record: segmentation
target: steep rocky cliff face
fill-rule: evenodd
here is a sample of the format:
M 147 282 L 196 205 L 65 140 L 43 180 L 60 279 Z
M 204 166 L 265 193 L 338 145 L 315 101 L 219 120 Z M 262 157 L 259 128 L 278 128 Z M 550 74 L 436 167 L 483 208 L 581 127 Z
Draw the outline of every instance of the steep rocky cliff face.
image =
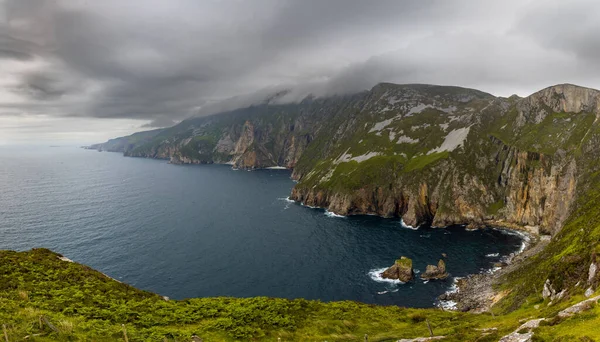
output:
M 577 197 L 581 174 L 590 172 L 584 160 L 597 152 L 597 146 L 588 142 L 597 139 L 597 117 L 600 112 L 600 92 L 567 84 L 549 87 L 526 98 L 499 98 L 473 89 L 425 85 L 379 84 L 370 91 L 349 96 L 323 99 L 306 99 L 300 103 L 284 105 L 265 104 L 207 117 L 187 120 L 174 127 L 135 138 L 126 136 L 120 144 L 125 155 L 167 159 L 174 163 L 227 163 L 245 169 L 280 166 L 294 169 L 292 177 L 298 181 L 290 198 L 309 205 L 323 207 L 339 214 L 375 214 L 388 217 L 402 217 L 405 223 L 414 226 L 426 223 L 441 226 L 457 223 L 483 224 L 491 220 L 524 226 L 554 234 L 560 229 L 572 210 Z M 106 143 L 97 147 L 107 149 Z
M 95 149 L 122 152 L 127 156 L 165 159 L 176 164 L 194 164 L 215 163 L 232 164 L 235 168 L 250 169 L 277 166 L 293 168 L 310 142 L 320 133 L 323 121 L 354 103 L 354 98 L 361 98 L 361 93 L 353 96 L 322 99 L 307 99 L 298 104 L 276 105 L 263 104 L 206 117 L 192 118 L 170 128 L 153 131 L 140 137 L 140 133 L 131 136 L 114 139 L 106 143 L 90 146 Z

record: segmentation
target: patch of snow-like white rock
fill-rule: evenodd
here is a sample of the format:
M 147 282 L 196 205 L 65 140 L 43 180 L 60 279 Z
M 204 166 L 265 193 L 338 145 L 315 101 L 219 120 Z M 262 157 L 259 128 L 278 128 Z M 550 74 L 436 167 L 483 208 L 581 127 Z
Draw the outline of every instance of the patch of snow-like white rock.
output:
M 407 117 L 414 115 L 412 114 L 417 114 L 428 108 L 433 108 L 431 107 L 433 106 L 420 103 L 414 107 L 411 108 L 406 114 Z
M 414 126 L 411 127 L 411 131 L 413 131 L 413 132 L 420 129 L 425 128 L 431 127 L 430 126 L 430 124 L 425 123 L 425 124 Z
M 392 143 L 395 139 L 395 132 L 391 130 L 390 130 L 389 135 L 389 139 Z
M 591 283 L 594 279 L 596 275 L 597 270 L 597 266 L 595 263 L 591 263 L 589 267 L 588 276 L 588 282 Z
M 360 163 L 361 162 L 380 155 L 382 154 L 378 152 L 370 152 L 359 156 L 353 157 L 352 156 L 351 160 L 356 161 Z
M 375 123 L 375 124 L 369 131 L 369 133 L 378 132 L 379 132 L 392 123 L 396 118 L 397 117 L 395 117 L 379 122 Z
M 361 162 L 380 155 L 382 154 L 379 152 L 369 152 L 365 154 L 357 156 L 351 156 L 353 155 L 348 153 L 349 149 L 348 149 L 334 161 L 334 164 L 338 164 L 346 162 L 355 161 L 360 163 Z
M 420 113 L 424 110 L 430 108 L 438 110 L 448 114 L 452 114 L 457 109 L 455 106 L 451 106 L 447 108 L 440 107 L 433 105 L 429 105 L 421 103 L 419 103 L 419 104 L 409 109 L 405 116 L 407 117 Z
M 435 336 L 433 337 L 422 337 L 411 339 L 402 339 L 395 341 L 398 342 L 426 342 L 431 341 L 440 340 L 445 338 L 445 336 Z
M 460 146 L 462 146 L 468 135 L 470 130 L 470 126 L 453 130 L 447 134 L 444 141 L 442 145 L 428 152 L 428 154 L 439 152 L 448 151 L 453 151 Z
M 409 137 L 405 135 L 403 135 L 399 137 L 396 143 L 399 144 L 403 143 L 407 143 L 411 144 L 418 143 L 419 141 L 419 139 L 414 139 Z
M 335 168 L 331 168 L 325 176 L 320 179 L 320 182 L 323 183 L 329 181 L 333 175 L 334 171 L 335 173 Z
M 594 302 L 598 302 L 599 299 L 600 301 L 600 296 L 597 296 L 580 302 L 559 312 L 557 317 L 564 318 L 569 317 L 581 312 L 589 309 Z
M 543 318 L 538 318 L 540 319 L 535 319 L 528 321 L 520 326 L 517 330 L 512 333 L 501 338 L 498 342 L 526 342 L 531 341 L 534 334 L 532 330 L 538 327 L 541 321 L 546 320 Z M 529 330 L 523 334 L 518 332 L 524 330 Z

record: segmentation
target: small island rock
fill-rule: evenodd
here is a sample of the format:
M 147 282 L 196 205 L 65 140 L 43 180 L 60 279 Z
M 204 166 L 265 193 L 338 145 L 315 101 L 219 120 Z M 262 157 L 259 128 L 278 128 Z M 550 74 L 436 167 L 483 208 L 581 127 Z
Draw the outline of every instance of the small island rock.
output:
M 433 265 L 428 265 L 426 266 L 426 270 L 422 275 L 421 273 L 421 278 L 426 280 L 433 279 L 444 279 L 448 277 L 448 273 L 446 271 L 446 266 L 444 261 L 440 259 L 437 266 Z
M 397 279 L 403 282 L 407 282 L 413 279 L 414 274 L 412 266 L 412 259 L 402 256 L 400 259 L 396 260 L 395 264 L 390 267 L 380 274 L 383 278 L 392 279 Z

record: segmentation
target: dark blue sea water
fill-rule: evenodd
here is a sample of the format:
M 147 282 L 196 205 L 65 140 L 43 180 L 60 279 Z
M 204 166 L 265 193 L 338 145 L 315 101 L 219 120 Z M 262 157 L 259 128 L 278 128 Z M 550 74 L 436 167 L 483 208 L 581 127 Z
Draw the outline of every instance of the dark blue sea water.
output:
M 127 158 L 117 153 L 101 153 L 75 148 L 5 148 L 0 148 L 0 249 L 26 250 L 35 247 L 47 247 L 75 261 L 86 264 L 126 283 L 176 299 L 209 296 L 264 296 L 334 300 L 354 300 L 370 303 L 422 307 L 432 306 L 436 297 L 450 288 L 453 278 L 426 283 L 420 280 L 405 284 L 376 281 L 372 271 L 391 265 L 401 254 L 413 258 L 415 269 L 424 270 L 427 263 L 436 263 L 443 253 L 447 254 L 447 268 L 454 278 L 488 269 L 503 256 L 520 249 L 521 239 L 495 230 L 466 231 L 459 226 L 442 229 L 422 228 L 415 230 L 402 227 L 399 220 L 365 216 L 344 218 L 330 217 L 322 210 L 305 207 L 285 200 L 294 184 L 287 170 L 236 171 L 221 165 L 177 166 L 158 160 Z

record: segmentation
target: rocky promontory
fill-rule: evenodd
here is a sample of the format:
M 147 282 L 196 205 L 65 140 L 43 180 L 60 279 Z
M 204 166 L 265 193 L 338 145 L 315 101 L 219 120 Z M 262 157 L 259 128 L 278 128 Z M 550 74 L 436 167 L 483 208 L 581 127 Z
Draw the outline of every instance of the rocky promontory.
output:
M 426 266 L 426 270 L 422 275 L 421 273 L 421 278 L 426 280 L 437 279 L 444 279 L 448 277 L 448 273 L 446 271 L 446 267 L 445 263 L 441 258 L 438 262 L 437 266 L 433 265 L 428 265 Z
M 412 259 L 402 256 L 401 258 L 395 261 L 394 265 L 393 265 L 380 274 L 383 278 L 390 279 L 398 280 L 402 282 L 407 282 L 413 279 L 414 273 L 412 266 Z

